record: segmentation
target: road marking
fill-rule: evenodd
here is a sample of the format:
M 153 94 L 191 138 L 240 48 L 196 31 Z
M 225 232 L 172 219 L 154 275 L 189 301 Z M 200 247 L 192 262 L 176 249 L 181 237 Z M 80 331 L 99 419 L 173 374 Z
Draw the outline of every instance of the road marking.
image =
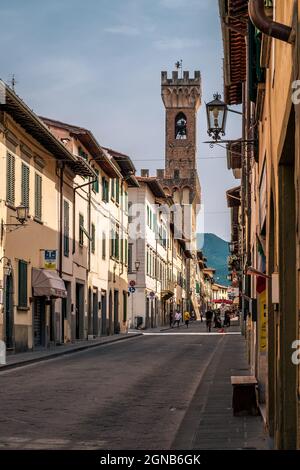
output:
M 143 332 L 143 335 L 164 336 L 184 335 L 188 335 L 190 336 L 194 335 L 207 336 L 216 336 L 235 335 L 241 335 L 241 333 L 239 332 L 226 332 L 222 333 L 212 332 L 195 332 L 191 333 L 189 332 L 183 333 L 185 332 L 172 333 L 174 332 L 167 333 Z

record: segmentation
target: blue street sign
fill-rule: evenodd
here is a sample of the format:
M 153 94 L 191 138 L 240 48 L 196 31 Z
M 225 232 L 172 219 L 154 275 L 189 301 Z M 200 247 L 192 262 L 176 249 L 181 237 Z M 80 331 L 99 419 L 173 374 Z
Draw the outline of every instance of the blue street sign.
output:
M 129 287 L 129 292 L 131 293 L 135 293 L 136 290 L 135 287 Z

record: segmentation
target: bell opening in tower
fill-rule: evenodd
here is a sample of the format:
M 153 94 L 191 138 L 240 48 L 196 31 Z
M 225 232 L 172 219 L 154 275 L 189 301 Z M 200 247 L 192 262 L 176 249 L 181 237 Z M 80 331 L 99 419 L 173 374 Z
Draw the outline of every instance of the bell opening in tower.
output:
M 181 113 L 178 113 L 175 119 L 175 139 L 178 140 L 183 140 L 187 139 L 187 121 L 186 117 L 184 113 L 180 112 Z

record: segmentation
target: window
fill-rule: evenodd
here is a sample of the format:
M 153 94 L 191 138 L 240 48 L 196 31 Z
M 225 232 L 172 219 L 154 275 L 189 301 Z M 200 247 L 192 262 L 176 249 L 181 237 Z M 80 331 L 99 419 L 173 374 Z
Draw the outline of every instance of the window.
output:
M 106 236 L 105 232 L 102 232 L 102 259 L 105 260 L 106 258 Z
M 99 193 L 99 170 L 98 170 L 94 168 L 94 170 L 97 176 L 97 180 L 93 182 L 92 188 L 94 192 Z
M 146 272 L 148 276 L 149 274 L 149 250 L 147 247 L 146 262 Z
M 84 242 L 84 216 L 81 214 L 79 214 L 79 245 L 82 246 L 83 246 Z
M 104 177 L 102 177 L 102 200 L 107 203 L 109 202 L 109 184 L 108 180 Z
M 91 251 L 94 255 L 95 251 L 95 246 L 96 244 L 95 235 L 96 233 L 95 226 L 92 222 L 91 229 Z
M 21 204 L 26 207 L 29 208 L 29 167 L 23 163 L 22 162 L 21 173 Z
M 179 179 L 180 177 L 180 173 L 179 169 L 175 169 L 174 172 L 174 177 L 175 179 Z
M 15 205 L 15 158 L 12 154 L 8 153 L 7 154 L 7 181 L 6 198 L 7 202 L 13 205 Z
M 131 273 L 133 269 L 133 245 L 131 242 L 128 246 L 128 272 Z M 125 252 L 125 257 L 126 255 L 126 250 Z M 127 241 L 126 239 L 125 242 Z
M 178 140 L 183 140 L 187 138 L 187 121 L 186 117 L 184 113 L 180 112 L 181 113 L 178 113 L 175 119 L 175 139 Z
M 64 201 L 64 256 L 68 257 L 69 255 L 69 204 L 65 199 Z
M 18 307 L 28 308 L 27 307 L 27 262 L 20 260 L 19 259 L 18 266 Z
M 43 219 L 42 218 L 42 177 L 36 173 L 35 176 L 35 217 L 39 220 Z

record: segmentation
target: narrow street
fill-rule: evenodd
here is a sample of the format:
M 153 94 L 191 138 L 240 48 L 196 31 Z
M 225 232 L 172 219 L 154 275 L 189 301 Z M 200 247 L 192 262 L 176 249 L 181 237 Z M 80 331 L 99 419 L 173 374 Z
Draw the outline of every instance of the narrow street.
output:
M 267 448 L 261 417 L 243 417 L 237 418 L 232 416 L 230 375 L 245 375 L 247 371 L 244 340 L 235 327 L 230 328 L 227 334 L 205 334 L 205 324 L 191 323 L 189 330 L 184 327 L 146 335 L 72 354 L 51 360 L 0 373 L 0 398 L 1 402 L 0 439 L 2 449 L 180 449 L 226 449 Z

